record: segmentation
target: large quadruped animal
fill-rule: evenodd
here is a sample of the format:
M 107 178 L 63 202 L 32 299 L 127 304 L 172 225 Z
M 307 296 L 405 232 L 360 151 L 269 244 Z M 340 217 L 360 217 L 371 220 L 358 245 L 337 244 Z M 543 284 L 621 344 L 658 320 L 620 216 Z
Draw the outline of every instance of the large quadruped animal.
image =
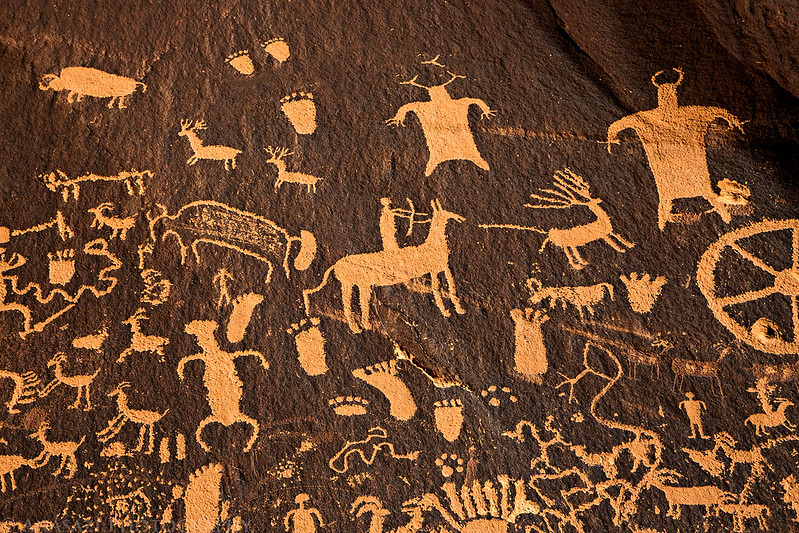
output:
M 148 88 L 145 84 L 130 78 L 109 73 L 89 67 L 69 67 L 62 69 L 59 75 L 48 74 L 43 77 L 39 84 L 40 90 L 68 91 L 68 102 L 80 101 L 86 96 L 102 98 L 111 98 L 108 104 L 108 108 L 113 108 L 115 103 L 120 110 L 126 107 L 124 100 L 128 96 L 132 94 L 140 87 L 143 93 Z
M 447 282 L 448 295 L 457 313 L 461 314 L 465 313 L 457 295 L 453 276 L 449 266 L 449 249 L 446 236 L 446 226 L 449 221 L 463 222 L 465 219 L 461 216 L 443 209 L 439 201 L 435 200 L 431 202 L 433 213 L 428 238 L 420 245 L 347 256 L 339 260 L 324 273 L 322 281 L 317 287 L 303 291 L 304 305 L 308 313 L 310 295 L 322 289 L 327 283 L 332 272 L 340 282 L 342 287 L 342 303 L 345 316 L 353 333 L 359 333 L 363 330 L 354 319 L 352 305 L 353 287 L 357 287 L 360 302 L 362 327 L 369 327 L 370 304 L 374 287 L 394 285 L 427 275 L 431 275 L 431 287 L 437 306 L 445 317 L 451 316 L 444 304 L 439 276 L 443 272 Z

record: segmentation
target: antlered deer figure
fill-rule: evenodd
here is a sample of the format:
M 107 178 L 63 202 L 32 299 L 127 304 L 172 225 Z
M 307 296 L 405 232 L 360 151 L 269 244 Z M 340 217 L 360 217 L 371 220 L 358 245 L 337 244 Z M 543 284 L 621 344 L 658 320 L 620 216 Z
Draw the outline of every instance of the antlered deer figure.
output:
M 230 147 L 219 145 L 211 145 L 205 146 L 202 140 L 198 137 L 196 132 L 201 130 L 206 129 L 206 123 L 202 120 L 197 121 L 193 125 L 191 121 L 183 120 L 181 123 L 181 129 L 178 135 L 187 137 L 189 141 L 193 154 L 187 161 L 188 166 L 194 165 L 199 159 L 218 160 L 224 161 L 225 170 L 236 169 L 236 164 L 235 159 L 242 151 Z

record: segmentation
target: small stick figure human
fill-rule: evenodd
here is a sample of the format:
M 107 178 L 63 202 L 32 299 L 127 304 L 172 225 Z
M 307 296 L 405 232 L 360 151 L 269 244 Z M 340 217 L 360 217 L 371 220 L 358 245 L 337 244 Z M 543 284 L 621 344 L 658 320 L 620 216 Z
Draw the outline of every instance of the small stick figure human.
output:
M 306 494 L 302 493 L 296 496 L 295 501 L 299 507 L 290 511 L 286 514 L 284 522 L 286 531 L 293 533 L 316 533 L 317 529 L 316 520 L 318 520 L 318 528 L 324 527 L 323 519 L 319 511 L 315 508 L 305 506 L 306 502 L 311 498 Z
M 698 429 L 700 438 L 710 438 L 704 434 L 701 417 L 702 410 L 706 410 L 706 404 L 699 400 L 694 399 L 694 393 L 690 392 L 686 392 L 686 397 L 687 399 L 679 403 L 679 407 L 685 410 L 688 417 L 691 428 L 691 434 L 688 438 L 696 438 L 696 433 Z

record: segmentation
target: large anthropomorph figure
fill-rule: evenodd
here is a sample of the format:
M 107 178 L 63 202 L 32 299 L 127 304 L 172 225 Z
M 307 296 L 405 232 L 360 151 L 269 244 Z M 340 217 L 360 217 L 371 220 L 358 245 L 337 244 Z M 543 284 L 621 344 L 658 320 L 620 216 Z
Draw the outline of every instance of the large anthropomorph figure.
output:
M 677 88 L 684 78 L 681 69 L 675 69 L 680 76 L 674 83 L 658 82 L 658 77 L 663 71 L 657 73 L 651 78 L 658 91 L 658 106 L 654 109 L 635 113 L 618 120 L 608 127 L 608 152 L 614 143 L 618 143 L 618 133 L 627 129 L 633 129 L 641 140 L 657 185 L 659 197 L 658 218 L 659 227 L 662 231 L 672 215 L 672 202 L 677 199 L 701 197 L 708 201 L 725 222 L 731 221 L 727 206 L 713 189 L 707 165 L 706 138 L 708 127 L 714 120 L 721 119 L 743 132 L 743 122 L 726 110 L 710 106 L 679 106 L 677 99 Z
M 464 160 L 471 161 L 483 170 L 489 170 L 489 166 L 478 150 L 468 120 L 469 108 L 474 104 L 482 110 L 481 118 L 490 118 L 494 113 L 483 100 L 475 98 L 466 98 L 454 99 L 448 94 L 446 86 L 458 78 L 464 78 L 450 72 L 451 79 L 440 85 L 429 87 L 416 83 L 417 76 L 409 81 L 401 83 L 427 89 L 430 100 L 410 103 L 400 107 L 395 116 L 386 121 L 389 125 L 403 125 L 407 114 L 411 111 L 418 116 L 428 145 L 429 157 L 424 176 L 430 176 L 440 163 L 451 160 Z M 436 59 L 424 63 L 433 64 L 443 67 Z

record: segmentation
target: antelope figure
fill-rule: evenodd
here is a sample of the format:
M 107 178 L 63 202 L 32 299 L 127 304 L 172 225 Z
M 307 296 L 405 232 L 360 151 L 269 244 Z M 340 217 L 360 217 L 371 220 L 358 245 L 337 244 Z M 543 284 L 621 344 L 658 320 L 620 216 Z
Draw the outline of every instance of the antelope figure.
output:
M 187 120 L 182 120 L 179 136 L 186 136 L 189 141 L 193 154 L 187 161 L 188 166 L 194 165 L 199 159 L 217 160 L 224 161 L 225 170 L 236 169 L 235 159 L 242 151 L 230 147 L 219 145 L 214 145 L 204 146 L 202 140 L 198 137 L 196 132 L 201 130 L 206 129 L 206 123 L 202 120 L 197 121 L 193 124 Z
M 309 312 L 309 297 L 323 288 L 327 283 L 332 272 L 340 282 L 342 287 L 342 303 L 345 316 L 353 333 L 360 333 L 363 329 L 357 323 L 353 315 L 352 303 L 353 287 L 357 287 L 360 302 L 362 327 L 369 327 L 370 305 L 374 287 L 394 285 L 427 275 L 431 275 L 432 291 L 437 305 L 443 316 L 449 317 L 450 313 L 444 303 L 439 275 L 443 273 L 448 284 L 448 294 L 457 313 L 461 314 L 465 313 L 456 292 L 453 276 L 449 266 L 449 250 L 446 234 L 446 226 L 449 221 L 463 222 L 465 218 L 443 209 L 439 200 L 431 202 L 433 213 L 428 238 L 421 245 L 347 256 L 339 260 L 324 273 L 322 281 L 317 287 L 303 291 L 303 295 L 306 312 Z
M 0 455 L 0 493 L 6 493 L 10 487 L 12 491 L 16 489 L 16 485 L 14 477 L 15 472 L 24 466 L 31 466 L 31 460 L 19 455 Z M 6 483 L 6 476 L 8 476 L 10 483 Z
M 65 441 L 67 442 L 49 442 L 45 433 L 51 428 L 48 422 L 43 422 L 36 433 L 30 434 L 29 438 L 38 440 L 44 448 L 40 455 L 31 462 L 36 468 L 40 468 L 44 466 L 55 456 L 60 459 L 59 467 L 51 474 L 57 477 L 66 467 L 67 471 L 67 478 L 71 478 L 75 475 L 77 468 L 77 462 L 75 453 L 85 440 L 84 435 L 79 442 Z
M 120 218 L 111 216 L 105 213 L 114 209 L 114 203 L 104 203 L 94 208 L 88 209 L 88 212 L 94 215 L 94 219 L 89 227 L 101 229 L 104 227 L 109 227 L 112 231 L 110 239 L 118 237 L 122 240 L 126 240 L 127 232 L 135 226 L 135 217 Z
M 293 152 L 289 152 L 287 148 L 275 148 L 270 146 L 265 150 L 271 157 L 265 161 L 274 165 L 278 168 L 278 175 L 275 181 L 275 191 L 285 182 L 305 185 L 308 192 L 316 192 L 316 183 L 322 179 L 308 174 L 297 172 L 288 172 L 284 158 L 293 154 Z
M 550 243 L 563 249 L 572 269 L 580 270 L 588 264 L 579 252 L 579 248 L 595 241 L 604 241 L 616 251 L 623 253 L 635 245 L 614 232 L 610 218 L 602 206 L 600 198 L 593 198 L 590 194 L 590 187 L 582 178 L 567 168 L 555 173 L 553 188 L 541 189 L 539 194 L 529 195 L 537 202 L 525 204 L 526 207 L 534 209 L 569 209 L 573 207 L 584 206 L 595 216 L 596 220 L 586 224 L 565 228 L 553 228 L 548 231 L 540 228 L 505 224 L 479 224 L 483 228 L 499 228 L 532 231 L 547 235 L 540 248 L 539 253 Z
M 77 389 L 77 396 L 75 402 L 68 407 L 71 409 L 77 409 L 80 405 L 82 396 L 85 399 L 85 406 L 83 410 L 87 411 L 92 409 L 90 398 L 90 386 L 93 381 L 100 371 L 99 367 L 93 374 L 87 375 L 79 375 L 67 376 L 63 375 L 63 370 L 62 366 L 66 359 L 66 354 L 60 351 L 49 361 L 47 366 L 53 368 L 54 378 L 40 393 L 40 397 L 46 397 L 60 384 L 64 384 L 70 387 Z
M 224 352 L 219 346 L 215 338 L 215 333 L 218 326 L 214 321 L 193 321 L 185 326 L 185 331 L 194 336 L 201 349 L 201 353 L 184 357 L 178 362 L 177 372 L 182 382 L 184 378 L 184 367 L 187 362 L 198 360 L 205 364 L 203 379 L 211 414 L 200 422 L 195 434 L 197 441 L 207 453 L 211 450 L 202 438 L 202 431 L 208 425 L 214 422 L 227 426 L 240 422 L 250 425 L 253 430 L 243 451 L 250 451 L 258 436 L 259 426 L 256 420 L 242 413 L 240 409 L 243 384 L 239 378 L 235 365 L 236 358 L 249 356 L 256 357 L 264 369 L 268 371 L 269 365 L 261 353 L 253 351 Z
M 135 352 L 155 352 L 163 358 L 165 346 L 169 343 L 169 339 L 163 337 L 148 335 L 141 333 L 141 322 L 146 318 L 144 308 L 139 308 L 132 316 L 122 323 L 129 325 L 132 332 L 132 336 L 130 344 L 120 355 L 117 360 L 117 364 L 125 361 L 127 357 Z
M 147 451 L 144 453 L 151 454 L 154 448 L 154 425 L 164 417 L 169 410 L 160 413 L 153 411 L 131 409 L 128 405 L 128 399 L 125 389 L 131 386 L 129 382 L 121 382 L 107 397 L 116 397 L 117 407 L 119 411 L 119 415 L 110 421 L 107 427 L 102 431 L 97 434 L 99 440 L 104 443 L 115 437 L 121 430 L 125 423 L 129 421 L 141 425 L 138 440 L 137 447 L 130 451 L 137 452 L 141 451 L 143 447 L 145 434 L 149 431 L 149 438 Z

